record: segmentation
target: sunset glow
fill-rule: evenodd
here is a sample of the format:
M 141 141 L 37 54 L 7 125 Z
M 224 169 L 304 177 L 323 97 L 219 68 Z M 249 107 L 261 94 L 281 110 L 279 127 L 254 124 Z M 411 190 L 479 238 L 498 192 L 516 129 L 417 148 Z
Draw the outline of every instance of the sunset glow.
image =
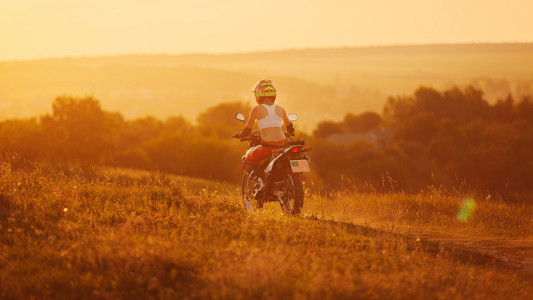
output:
M 275 0 L 266 2 L 241 0 L 221 1 L 208 0 L 188 1 L 175 1 L 167 0 L 147 1 L 97 0 L 93 1 L 37 0 L 4 0 L 0 4 L 0 60 L 25 59 L 71 56 L 162 53 L 173 54 L 200 52 L 213 53 L 224 53 L 296 48 L 442 43 L 501 42 L 532 42 L 533 18 L 529 15 L 533 8 L 533 2 L 524 0 L 509 0 L 503 6 L 501 1 L 494 0 L 432 1 L 417 0 L 399 1 L 351 1 L 345 0 L 287 1 Z
M 513 299 L 533 299 L 533 0 L 120 0 L 0 0 L 0 299 Z

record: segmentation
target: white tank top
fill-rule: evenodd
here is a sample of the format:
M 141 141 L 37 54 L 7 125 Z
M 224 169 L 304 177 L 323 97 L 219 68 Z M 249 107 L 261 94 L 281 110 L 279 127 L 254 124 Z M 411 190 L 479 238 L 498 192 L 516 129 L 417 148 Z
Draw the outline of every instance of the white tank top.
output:
M 276 104 L 269 106 L 265 104 L 262 104 L 267 110 L 268 113 L 266 117 L 258 120 L 258 124 L 260 129 L 275 127 L 282 127 L 282 118 L 276 114 L 275 110 L 276 108 Z

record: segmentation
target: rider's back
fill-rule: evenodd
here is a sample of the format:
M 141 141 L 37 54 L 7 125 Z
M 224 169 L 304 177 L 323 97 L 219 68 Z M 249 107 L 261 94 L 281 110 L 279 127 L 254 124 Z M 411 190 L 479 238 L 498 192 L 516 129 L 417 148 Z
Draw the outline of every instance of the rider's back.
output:
M 257 106 L 257 119 L 261 134 L 261 137 L 264 142 L 278 142 L 282 141 L 286 139 L 286 137 L 282 130 L 283 118 L 284 112 L 283 108 L 273 103 L 264 103 Z

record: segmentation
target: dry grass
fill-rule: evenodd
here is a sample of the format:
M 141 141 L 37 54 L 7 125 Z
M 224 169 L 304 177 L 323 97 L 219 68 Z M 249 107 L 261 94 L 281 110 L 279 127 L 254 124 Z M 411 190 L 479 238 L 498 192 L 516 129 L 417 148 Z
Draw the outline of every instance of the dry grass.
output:
M 528 298 L 533 294 L 531 283 L 511 272 L 457 260 L 448 252 L 429 253 L 417 242 L 395 235 L 340 223 L 282 216 L 277 207 L 251 214 L 246 213 L 241 206 L 237 188 L 213 183 L 199 182 L 186 186 L 176 178 L 159 175 L 130 177 L 122 175 L 101 175 L 91 180 L 54 172 L 11 170 L 9 164 L 0 162 L 0 298 L 30 299 L 99 298 L 223 298 L 238 299 L 261 298 L 363 298 L 411 299 L 446 298 Z
M 525 238 L 533 238 L 533 207 L 524 203 L 511 202 L 499 197 L 470 192 L 449 192 L 442 188 L 429 187 L 429 188 L 416 194 L 410 194 L 403 192 L 379 193 L 364 193 L 358 192 L 354 189 L 349 189 L 339 192 L 328 193 L 327 195 L 309 194 L 306 203 L 307 212 L 338 220 L 360 223 L 388 224 L 417 226 L 448 231 L 452 230 L 486 235 Z

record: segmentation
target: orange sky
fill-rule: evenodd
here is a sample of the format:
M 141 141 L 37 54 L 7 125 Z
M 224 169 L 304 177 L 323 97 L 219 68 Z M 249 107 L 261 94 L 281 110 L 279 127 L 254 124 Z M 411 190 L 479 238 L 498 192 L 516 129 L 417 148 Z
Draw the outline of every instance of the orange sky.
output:
M 24 59 L 89 55 L 162 53 L 173 54 L 197 52 L 218 53 L 240 52 L 295 48 L 468 42 L 533 42 L 533 1 L 527 0 L 279 0 L 262 1 L 242 0 L 151 0 L 1 0 L 0 5 L 0 60 Z

